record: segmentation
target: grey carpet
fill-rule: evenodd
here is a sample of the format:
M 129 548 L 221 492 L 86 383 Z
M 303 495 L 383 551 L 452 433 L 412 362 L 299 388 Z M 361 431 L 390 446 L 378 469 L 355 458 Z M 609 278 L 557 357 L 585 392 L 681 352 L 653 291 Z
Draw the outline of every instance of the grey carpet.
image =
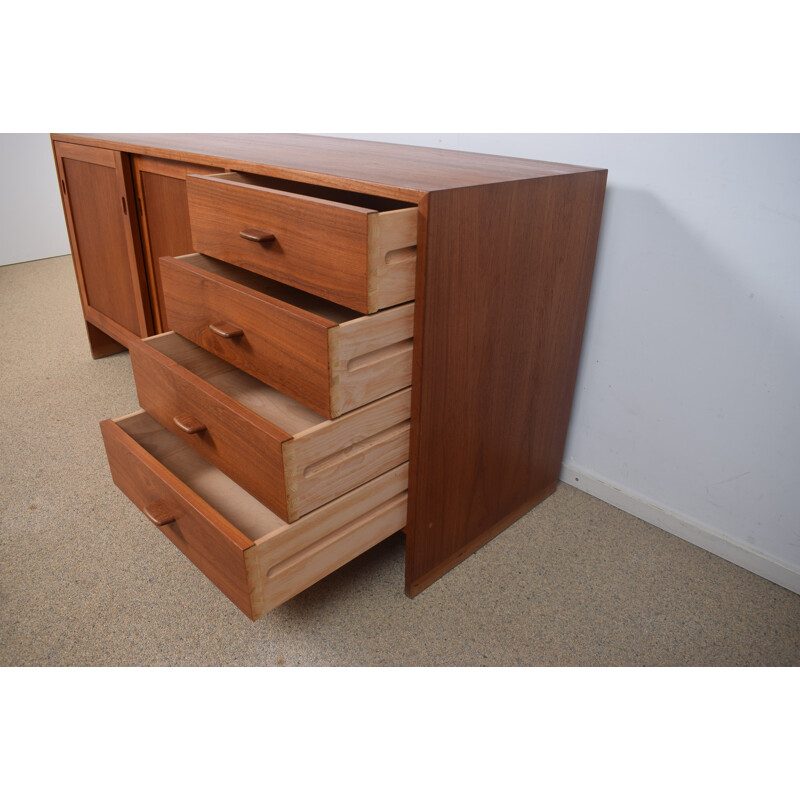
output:
M 798 665 L 800 661 L 800 597 L 587 495 L 567 485 L 412 601 L 403 594 L 403 537 L 398 534 L 253 624 L 172 546 L 114 486 L 109 475 L 98 426 L 100 419 L 132 413 L 138 405 L 127 353 L 91 360 L 70 258 L 64 257 L 0 268 L 0 455 L 2 465 L 0 557 L 0 665 L 252 665 L 362 666 L 705 665 Z

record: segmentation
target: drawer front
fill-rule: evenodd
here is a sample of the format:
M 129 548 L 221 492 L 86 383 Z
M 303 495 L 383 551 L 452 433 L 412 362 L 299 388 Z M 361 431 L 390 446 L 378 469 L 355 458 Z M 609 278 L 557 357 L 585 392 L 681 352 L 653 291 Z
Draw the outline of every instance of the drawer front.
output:
M 145 342 L 137 342 L 130 347 L 131 361 L 140 405 L 166 429 L 178 437 L 284 519 L 289 518 L 282 446 L 288 435 L 211 385 L 178 366 Z
M 328 346 L 328 326 L 295 312 L 286 304 L 272 304 L 254 292 L 237 288 L 172 258 L 163 258 L 161 264 L 165 303 L 173 330 L 208 351 L 292 397 L 323 416 L 330 417 L 330 388 Z
M 253 617 L 245 556 L 245 552 L 253 543 L 198 496 L 190 491 L 159 462 L 111 420 L 106 420 L 100 424 L 113 480 L 126 496 L 155 523 L 162 533 L 234 603 L 249 616 Z
M 416 228 L 417 212 L 415 208 L 382 212 L 238 182 L 236 175 L 190 176 L 187 185 L 193 244 L 197 251 L 254 271 L 364 313 L 370 313 L 382 307 L 414 299 L 413 277 L 416 261 Z M 391 293 L 383 298 L 376 283 L 384 281 L 393 287 Z
M 411 385 L 414 303 L 404 304 L 365 316 L 217 260 L 194 254 L 175 258 L 162 258 L 161 267 L 165 301 L 173 331 L 329 419 L 336 417 Z

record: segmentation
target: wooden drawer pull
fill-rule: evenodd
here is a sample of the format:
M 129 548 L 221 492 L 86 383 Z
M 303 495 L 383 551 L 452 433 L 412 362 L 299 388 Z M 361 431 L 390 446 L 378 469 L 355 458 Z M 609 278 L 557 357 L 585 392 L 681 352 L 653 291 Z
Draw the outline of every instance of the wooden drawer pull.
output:
M 143 511 L 150 521 L 158 527 L 162 527 L 171 523 L 175 522 L 175 516 L 167 508 L 163 502 L 156 501 L 144 507 Z
M 263 244 L 268 244 L 275 241 L 275 235 L 271 233 L 258 229 L 252 228 L 239 232 L 239 236 L 244 239 L 250 241 Z
M 208 427 L 190 414 L 186 413 L 186 414 L 177 415 L 173 419 L 174 424 L 180 429 L 186 433 L 191 434 L 198 434 L 204 432 Z
M 207 327 L 215 334 L 226 339 L 233 339 L 243 336 L 243 330 L 227 322 L 220 322 L 222 323 L 211 324 Z

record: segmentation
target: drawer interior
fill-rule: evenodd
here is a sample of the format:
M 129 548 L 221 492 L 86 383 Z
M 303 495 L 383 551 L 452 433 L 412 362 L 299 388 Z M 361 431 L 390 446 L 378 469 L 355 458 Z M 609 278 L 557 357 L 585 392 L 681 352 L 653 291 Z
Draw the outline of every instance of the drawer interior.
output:
M 329 187 L 281 179 L 248 173 L 232 172 L 222 174 L 199 176 L 205 179 L 209 179 L 220 182 L 251 186 L 324 200 L 380 212 L 415 207 L 413 203 L 363 193 L 341 190 Z
M 165 429 L 143 411 L 115 421 L 118 426 L 187 486 L 232 523 L 242 533 L 253 542 L 275 531 L 286 527 L 287 523 L 264 506 L 224 474 L 211 465 L 174 435 Z
M 363 316 L 358 312 L 253 272 L 235 266 L 226 262 L 200 254 L 188 254 L 177 257 L 178 261 L 187 263 L 200 270 L 255 291 L 329 321 L 334 324 L 340 324 Z
M 170 332 L 146 339 L 147 344 L 170 359 L 284 431 L 293 436 L 327 421 L 325 417 L 318 414 L 292 398 L 287 396 L 176 334 Z

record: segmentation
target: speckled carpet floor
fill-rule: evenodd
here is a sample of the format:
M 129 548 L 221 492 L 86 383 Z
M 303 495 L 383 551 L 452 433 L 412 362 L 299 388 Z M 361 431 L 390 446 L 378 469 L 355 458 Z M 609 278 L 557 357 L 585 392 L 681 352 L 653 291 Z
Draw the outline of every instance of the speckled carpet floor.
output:
M 98 422 L 137 410 L 138 404 L 127 352 L 96 361 L 90 358 L 70 257 L 0 267 L 0 465 L 0 665 L 131 666 L 158 665 L 341 666 L 800 665 L 800 597 L 567 485 L 412 601 L 403 594 L 404 540 L 396 535 L 257 622 L 252 624 L 115 488 L 108 473 Z

